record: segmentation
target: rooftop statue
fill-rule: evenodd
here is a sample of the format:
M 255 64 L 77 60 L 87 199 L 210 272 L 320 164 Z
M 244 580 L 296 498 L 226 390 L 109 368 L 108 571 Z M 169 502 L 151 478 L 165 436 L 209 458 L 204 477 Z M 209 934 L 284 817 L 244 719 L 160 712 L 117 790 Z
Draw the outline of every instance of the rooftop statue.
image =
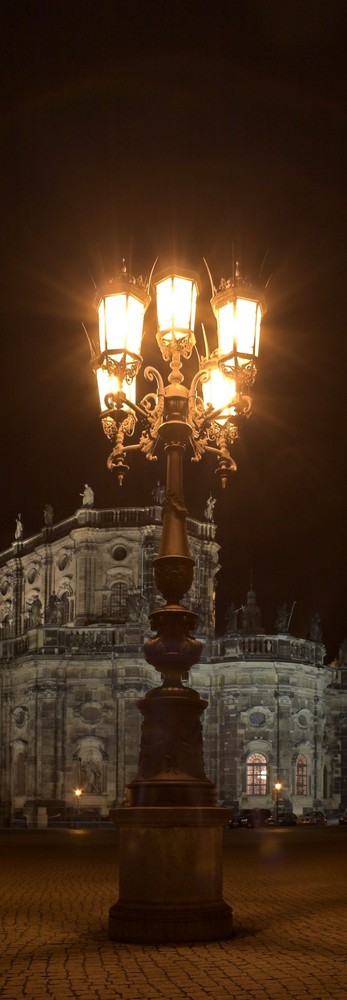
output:
M 229 606 L 227 607 L 225 615 L 226 629 L 226 633 L 227 635 L 231 634 L 235 634 L 237 631 L 237 611 L 235 608 L 235 603 L 231 602 Z
M 207 501 L 206 506 L 204 513 L 204 516 L 207 521 L 212 522 L 214 521 L 214 515 L 213 517 L 214 507 L 216 503 L 216 499 L 213 498 L 211 492 L 210 495 Z
M 21 520 L 21 516 L 20 512 L 17 516 L 16 521 L 15 536 L 15 540 L 20 540 L 23 536 L 23 525 Z
M 322 642 L 322 629 L 320 615 L 316 612 L 311 619 L 309 637 L 311 641 L 318 642 Z
M 51 504 L 47 503 L 44 508 L 44 522 L 45 526 L 52 526 L 53 522 L 53 508 Z
M 85 507 L 92 507 L 94 503 L 94 492 L 92 488 L 86 483 L 84 487 L 84 491 L 80 495 L 82 498 L 82 505 Z
M 162 506 L 165 496 L 165 487 L 161 485 L 159 479 L 157 483 L 152 493 L 152 494 L 155 504 Z
M 287 633 L 289 623 L 290 613 L 287 607 L 286 602 L 278 608 L 274 627 L 275 631 L 279 633 Z

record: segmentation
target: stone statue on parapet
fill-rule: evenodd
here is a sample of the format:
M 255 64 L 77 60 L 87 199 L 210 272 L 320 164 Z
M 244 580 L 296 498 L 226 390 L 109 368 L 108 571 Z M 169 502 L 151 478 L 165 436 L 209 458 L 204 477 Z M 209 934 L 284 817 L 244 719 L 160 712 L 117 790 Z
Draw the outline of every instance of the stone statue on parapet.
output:
M 44 508 L 44 523 L 46 527 L 51 526 L 52 526 L 53 522 L 53 508 L 51 504 L 47 503 Z
M 290 613 L 285 602 L 278 608 L 275 621 L 274 630 L 279 633 L 287 633 L 289 624 Z
M 227 607 L 225 615 L 226 629 L 226 634 L 229 635 L 237 633 L 237 611 L 235 608 L 235 603 L 231 602 L 229 606 Z
M 30 623 L 31 627 L 37 626 L 41 624 L 42 616 L 42 603 L 40 599 L 37 594 L 33 599 L 30 610 Z
M 21 520 L 21 516 L 20 512 L 17 516 L 16 521 L 15 536 L 14 536 L 16 541 L 18 541 L 22 539 L 23 535 L 23 525 Z
M 94 503 L 94 492 L 92 488 L 86 483 L 84 487 L 84 491 L 80 495 L 82 498 L 82 505 L 85 507 L 92 507 Z
M 47 624 L 59 624 L 61 619 L 60 610 L 60 601 L 58 597 L 54 591 L 49 597 L 45 616 Z
M 165 498 L 165 487 L 160 484 L 160 481 L 157 481 L 157 484 L 152 492 L 152 496 L 156 505 L 162 506 Z
M 317 613 L 315 613 L 312 618 L 310 624 L 309 640 L 319 643 L 322 642 L 322 629 L 320 615 Z
M 131 621 L 139 621 L 140 614 L 141 608 L 141 594 L 135 591 L 129 593 L 127 603 L 127 618 Z
M 210 495 L 207 501 L 205 510 L 204 512 L 204 516 L 206 520 L 212 523 L 213 523 L 214 519 L 214 507 L 216 503 L 216 499 L 213 498 L 211 492 Z
M 342 642 L 339 648 L 338 661 L 339 665 L 346 665 L 347 663 L 347 639 L 345 638 Z

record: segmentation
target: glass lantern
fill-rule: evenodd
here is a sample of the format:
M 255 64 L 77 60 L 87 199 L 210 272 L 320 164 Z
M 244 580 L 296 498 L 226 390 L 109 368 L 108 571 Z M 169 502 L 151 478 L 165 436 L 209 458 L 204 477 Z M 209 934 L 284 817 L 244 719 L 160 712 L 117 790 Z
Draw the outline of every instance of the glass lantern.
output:
M 150 301 L 150 297 L 144 287 L 138 284 L 125 273 L 111 282 L 98 293 L 97 304 L 99 327 L 99 354 L 95 368 L 102 412 L 106 410 L 105 397 L 122 392 L 135 403 L 136 387 L 136 377 L 142 362 L 140 351 L 143 332 L 144 315 Z
M 229 419 L 235 416 L 236 412 L 235 407 L 233 403 L 237 393 L 235 380 L 225 376 L 218 366 L 217 360 L 204 365 L 207 375 L 206 381 L 202 381 L 202 396 L 205 409 L 220 410 L 219 415 L 214 418 L 216 422 L 222 425 Z
M 210 301 L 217 320 L 218 342 L 218 355 L 232 368 L 253 367 L 259 353 L 260 332 L 262 316 L 265 311 L 264 300 L 252 291 L 253 289 L 226 282 L 223 287 Z
M 188 358 L 195 344 L 195 336 L 194 332 L 197 296 L 199 291 L 199 281 L 197 275 L 180 270 L 179 274 L 165 272 L 155 280 L 158 325 L 157 340 L 164 358 L 165 358 L 175 351 L 181 352 Z

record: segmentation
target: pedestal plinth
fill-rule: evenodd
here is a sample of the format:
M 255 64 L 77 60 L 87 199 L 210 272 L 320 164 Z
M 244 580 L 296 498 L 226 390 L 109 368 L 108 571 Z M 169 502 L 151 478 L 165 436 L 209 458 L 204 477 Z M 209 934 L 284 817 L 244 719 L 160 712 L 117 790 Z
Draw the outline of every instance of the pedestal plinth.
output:
M 218 940 L 232 936 L 232 909 L 222 898 L 223 827 L 231 815 L 231 810 L 214 807 L 147 807 L 124 807 L 111 811 L 112 820 L 120 830 L 119 899 L 109 910 L 109 937 L 118 941 L 140 943 L 162 943 Z

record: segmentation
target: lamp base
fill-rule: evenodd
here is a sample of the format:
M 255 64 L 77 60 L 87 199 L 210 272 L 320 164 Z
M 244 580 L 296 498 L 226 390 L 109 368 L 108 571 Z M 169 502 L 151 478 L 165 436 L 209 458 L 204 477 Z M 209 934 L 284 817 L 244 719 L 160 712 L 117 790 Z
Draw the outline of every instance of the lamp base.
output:
M 109 937 L 118 941 L 138 943 L 161 943 L 217 940 L 232 937 L 232 909 L 222 899 L 223 827 L 231 815 L 231 811 L 217 807 L 124 807 L 111 811 L 112 820 L 120 831 L 119 899 L 109 910 Z

